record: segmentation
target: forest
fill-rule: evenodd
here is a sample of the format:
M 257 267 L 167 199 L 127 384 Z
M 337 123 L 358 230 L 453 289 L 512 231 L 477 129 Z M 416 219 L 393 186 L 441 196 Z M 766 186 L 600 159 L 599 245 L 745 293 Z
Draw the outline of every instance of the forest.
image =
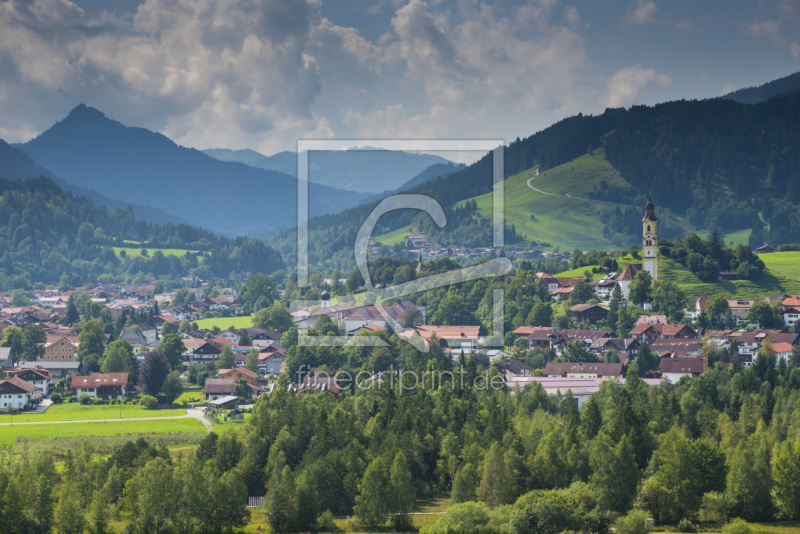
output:
M 228 532 L 247 523 L 246 496 L 265 496 L 263 514 L 275 532 L 299 532 L 331 527 L 332 516 L 345 515 L 362 528 L 407 530 L 418 500 L 450 496 L 451 510 L 422 532 L 456 532 L 447 525 L 476 523 L 479 528 L 459 532 L 556 534 L 563 531 L 641 532 L 630 525 L 651 516 L 658 525 L 681 524 L 682 529 L 695 528 L 699 521 L 722 524 L 734 518 L 756 521 L 792 520 L 800 518 L 800 373 L 797 359 L 776 367 L 774 351 L 765 343 L 754 368 L 725 370 L 715 366 L 694 379 L 648 387 L 638 376 L 637 363 L 631 364 L 624 385 L 610 379 L 580 407 L 570 392 L 550 397 L 536 384 L 515 392 L 483 386 L 477 375 L 494 376 L 477 357 L 452 361 L 438 348 L 424 354 L 393 337 L 388 348 L 341 348 L 348 359 L 375 362 L 387 357 L 413 372 L 463 370 L 464 383 L 430 380 L 413 387 L 401 377 L 392 382 L 351 384 L 338 399 L 328 393 L 298 395 L 281 387 L 259 399 L 249 422 L 239 431 L 208 435 L 196 450 L 176 456 L 142 441 L 132 442 L 105 458 L 91 457 L 90 448 L 66 454 L 63 468 L 56 469 L 52 455 L 6 455 L 0 465 L 0 520 L 6 532 L 85 532 L 107 532 L 112 521 L 123 525 L 121 532 Z
M 0 290 L 32 287 L 36 284 L 59 284 L 65 287 L 81 286 L 88 283 L 141 282 L 158 277 L 198 276 L 203 278 L 226 277 L 236 273 L 259 272 L 274 272 L 283 269 L 283 261 L 279 254 L 259 240 L 244 238 L 229 239 L 220 237 L 208 231 L 182 224 L 152 224 L 136 219 L 131 209 L 119 208 L 108 210 L 83 197 L 75 197 L 47 178 L 26 180 L 0 179 L 0 248 L 4 251 L 0 260 Z M 156 250 L 147 256 L 123 257 L 115 253 L 114 247 L 133 247 L 142 246 L 151 249 L 187 249 L 181 256 Z

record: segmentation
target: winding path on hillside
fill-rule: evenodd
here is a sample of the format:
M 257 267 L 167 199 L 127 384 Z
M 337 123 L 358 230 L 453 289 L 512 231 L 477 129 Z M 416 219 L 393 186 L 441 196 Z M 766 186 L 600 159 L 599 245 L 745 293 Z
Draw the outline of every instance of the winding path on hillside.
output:
M 562 198 L 562 195 L 546 192 L 532 186 L 531 182 L 539 175 L 539 170 L 540 169 L 536 168 L 536 174 L 527 180 L 527 186 L 533 190 L 542 194 L 550 196 Z M 564 197 L 576 200 L 585 200 L 566 193 L 565 192 Z

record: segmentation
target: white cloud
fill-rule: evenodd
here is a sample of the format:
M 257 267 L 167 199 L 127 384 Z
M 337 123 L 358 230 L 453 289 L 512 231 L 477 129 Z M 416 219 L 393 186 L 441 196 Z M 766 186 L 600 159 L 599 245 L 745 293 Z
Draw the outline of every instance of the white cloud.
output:
M 578 9 L 575 7 L 571 7 L 566 10 L 565 17 L 570 25 L 571 29 L 578 30 L 582 25 L 582 20 L 579 13 Z
M 683 19 L 675 25 L 675 28 L 681 31 L 685 32 L 689 32 L 693 30 L 694 29 L 694 25 L 692 23 L 689 19 Z
M 793 42 L 790 46 L 790 52 L 793 57 L 798 60 L 800 60 L 800 44 Z
M 604 105 L 611 108 L 620 107 L 626 107 L 634 104 L 643 93 L 654 88 L 667 86 L 671 80 L 669 76 L 657 73 L 653 68 L 629 67 L 620 70 L 614 74 L 608 82 L 607 91 L 603 98 Z
M 637 0 L 633 9 L 628 11 L 624 18 L 624 20 L 630 24 L 639 25 L 644 25 L 656 22 L 655 15 L 657 8 L 656 4 L 652 1 Z
M 763 39 L 770 40 L 777 45 L 781 45 L 783 41 L 780 29 L 780 25 L 778 21 L 754 21 L 751 23 L 747 23 L 743 24 L 743 31 L 747 34 L 756 39 Z

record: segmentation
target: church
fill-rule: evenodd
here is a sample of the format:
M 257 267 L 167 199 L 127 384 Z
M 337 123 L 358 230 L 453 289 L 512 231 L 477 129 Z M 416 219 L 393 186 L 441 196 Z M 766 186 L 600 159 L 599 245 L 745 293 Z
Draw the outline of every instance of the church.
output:
M 619 285 L 624 297 L 628 298 L 629 287 L 636 274 L 642 269 L 648 271 L 653 280 L 658 280 L 657 249 L 657 218 L 654 211 L 654 205 L 650 197 L 645 207 L 645 213 L 642 220 L 643 225 L 642 248 L 641 250 L 642 264 L 629 264 L 622 272 L 616 280 Z

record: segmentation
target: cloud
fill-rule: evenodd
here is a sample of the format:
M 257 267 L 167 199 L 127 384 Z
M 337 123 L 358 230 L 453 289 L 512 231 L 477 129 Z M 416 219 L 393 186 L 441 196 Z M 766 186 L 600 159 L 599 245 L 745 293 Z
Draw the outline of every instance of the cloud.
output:
M 582 25 L 582 20 L 579 13 L 578 9 L 575 7 L 569 7 L 565 13 L 565 17 L 570 25 L 571 28 L 575 30 L 579 29 Z
M 671 80 L 669 76 L 657 73 L 653 68 L 629 67 L 617 71 L 609 80 L 606 93 L 603 99 L 604 105 L 609 108 L 624 107 L 634 104 L 640 95 L 653 88 L 667 86 Z
M 733 84 L 729 83 L 728 83 L 718 92 L 716 96 L 720 97 L 728 94 L 736 90 L 736 88 Z
M 689 32 L 693 30 L 694 29 L 694 25 L 692 23 L 689 19 L 683 19 L 675 25 L 675 28 L 681 31 L 685 32 Z
M 781 45 L 783 42 L 780 29 L 780 25 L 778 21 L 754 21 L 751 23 L 747 23 L 743 24 L 743 32 L 755 39 L 763 39 L 770 40 L 777 45 Z
M 624 19 L 627 23 L 635 25 L 645 25 L 655 22 L 656 20 L 654 15 L 657 10 L 657 6 L 654 2 L 650 1 L 637 0 L 634 8 L 625 15 Z

